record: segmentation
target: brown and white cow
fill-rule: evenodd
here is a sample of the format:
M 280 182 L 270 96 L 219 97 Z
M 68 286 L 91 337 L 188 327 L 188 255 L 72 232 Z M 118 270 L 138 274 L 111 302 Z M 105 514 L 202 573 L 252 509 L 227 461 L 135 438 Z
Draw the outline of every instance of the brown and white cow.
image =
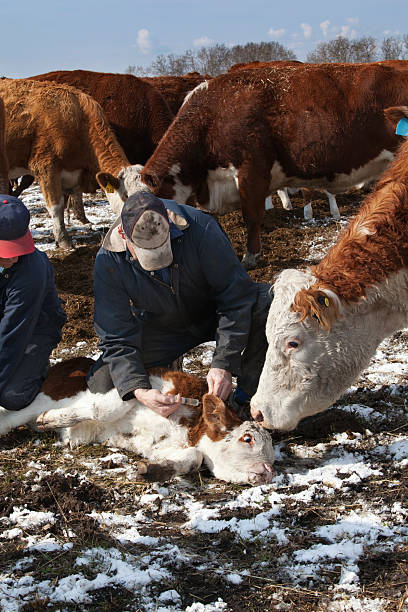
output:
M 5 130 L 5 115 L 3 102 L 0 97 L 0 193 L 7 194 L 9 186 L 8 183 L 8 161 L 6 153 Z
M 361 371 L 367 366 L 377 347 L 382 340 L 408 323 L 408 141 L 402 144 L 395 160 L 380 180 L 374 192 L 368 196 L 359 212 L 319 264 L 306 270 L 284 270 L 274 283 L 274 297 L 267 320 L 266 331 L 269 346 L 257 391 L 251 402 L 251 415 L 269 429 L 292 430 L 301 419 L 327 409 L 355 380 Z M 408 107 L 387 109 L 386 114 L 394 125 L 400 117 L 408 117 Z
M 69 247 L 71 242 L 64 225 L 64 194 L 91 191 L 97 173 L 102 173 L 102 186 L 107 190 L 107 197 L 113 209 L 119 213 L 126 193 L 132 193 L 132 183 L 137 167 L 131 165 L 113 133 L 101 107 L 92 97 L 72 87 L 51 83 L 20 79 L 0 79 L 0 96 L 3 100 L 6 118 L 6 149 L 9 162 L 9 177 L 13 178 L 27 174 L 33 175 L 39 183 L 53 221 L 53 229 L 56 242 L 62 247 Z M 115 178 L 115 187 L 103 180 L 106 171 Z M 116 191 L 120 187 L 121 195 Z
M 20 411 L 10 412 L 0 408 L 0 434 L 4 434 L 12 428 L 30 422 L 35 422 L 40 429 L 63 429 L 61 433 L 63 440 L 73 446 L 98 442 L 105 443 L 137 452 L 154 465 L 150 471 L 149 465 L 143 467 L 147 472 L 159 469 L 165 477 L 183 474 L 199 468 L 203 461 L 216 477 L 229 482 L 249 483 L 254 485 L 271 482 L 273 475 L 274 452 L 270 434 L 255 422 L 243 422 L 216 396 L 208 394 L 206 382 L 186 373 L 161 370 L 150 376 L 151 385 L 164 393 L 177 394 L 199 400 L 197 407 L 183 406 L 168 418 L 160 416 L 136 400 L 122 401 L 114 389 L 106 394 L 93 394 L 86 388 L 85 373 L 93 361 L 85 358 L 74 358 L 58 364 L 51 369 L 40 393 L 30 406 Z
M 335 194 L 379 177 L 393 157 L 399 141 L 384 119 L 383 108 L 408 102 L 408 83 L 404 71 L 377 64 L 342 64 L 275 66 L 234 71 L 201 83 L 184 103 L 175 119 L 142 171 L 141 181 L 160 195 L 183 203 L 195 196 L 201 205 L 217 213 L 224 213 L 240 206 L 248 231 L 247 251 L 244 257 L 245 266 L 254 266 L 261 251 L 260 228 L 263 217 L 266 197 L 276 190 L 286 186 L 326 189 Z

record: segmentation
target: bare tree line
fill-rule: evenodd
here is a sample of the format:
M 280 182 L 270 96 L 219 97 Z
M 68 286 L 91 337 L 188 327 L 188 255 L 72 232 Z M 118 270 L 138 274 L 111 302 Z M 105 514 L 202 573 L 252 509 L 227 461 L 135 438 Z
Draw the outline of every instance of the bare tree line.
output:
M 190 72 L 197 72 L 214 76 L 225 72 L 233 65 L 240 62 L 293 60 L 297 59 L 294 52 L 277 42 L 270 42 L 250 43 L 229 47 L 224 44 L 216 44 L 212 46 L 204 46 L 195 51 L 190 49 L 179 55 L 174 54 L 160 55 L 147 67 L 129 65 L 125 72 L 143 76 L 160 76 L 171 75 L 180 76 Z M 408 59 L 408 34 L 401 36 L 392 36 L 385 38 L 380 42 L 373 37 L 367 36 L 351 40 L 341 36 L 327 42 L 318 43 L 316 47 L 307 57 L 306 61 L 310 63 L 333 62 L 371 62 L 380 60 L 399 59 Z
M 254 43 L 250 42 L 244 45 L 237 45 L 229 47 L 224 44 L 217 44 L 212 46 L 202 47 L 196 51 L 188 50 L 180 55 L 171 54 L 165 55 L 160 55 L 146 68 L 139 66 L 129 66 L 126 71 L 141 76 L 153 75 L 158 76 L 171 75 L 180 76 L 190 72 L 197 72 L 214 76 L 225 72 L 233 65 L 240 62 L 285 60 L 296 60 L 295 53 L 277 42 L 266 42 Z
M 380 43 L 373 37 L 369 36 L 351 40 L 341 36 L 327 42 L 319 43 L 314 50 L 307 57 L 307 62 L 313 63 L 330 62 L 371 62 L 381 60 L 391 60 L 408 59 L 408 34 L 401 37 L 387 37 Z

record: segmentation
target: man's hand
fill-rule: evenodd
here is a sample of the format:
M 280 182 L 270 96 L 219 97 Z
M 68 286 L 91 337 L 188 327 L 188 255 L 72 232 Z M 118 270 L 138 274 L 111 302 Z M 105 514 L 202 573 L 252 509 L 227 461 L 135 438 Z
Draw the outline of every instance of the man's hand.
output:
M 177 410 L 181 405 L 181 395 L 172 396 L 166 395 L 155 389 L 135 389 L 134 394 L 135 398 L 149 408 L 158 414 L 166 418 Z
M 232 389 L 232 377 L 231 373 L 223 369 L 217 368 L 211 368 L 208 373 L 207 377 L 207 381 L 209 390 L 208 392 L 213 394 L 223 400 L 227 399 Z

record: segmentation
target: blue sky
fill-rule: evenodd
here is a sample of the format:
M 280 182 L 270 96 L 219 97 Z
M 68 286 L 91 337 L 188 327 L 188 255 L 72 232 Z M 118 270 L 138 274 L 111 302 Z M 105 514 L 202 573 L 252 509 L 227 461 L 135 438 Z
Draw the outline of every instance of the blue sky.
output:
M 289 2 L 270 0 L 120 0 L 113 1 L 98 0 L 48 0 L 0 2 L 0 22 L 2 26 L 2 48 L 0 64 L 0 75 L 18 78 L 58 69 L 86 69 L 109 72 L 124 72 L 129 65 L 149 65 L 157 54 L 182 53 L 186 50 L 217 42 L 229 45 L 275 40 L 292 49 L 300 60 L 305 60 L 308 52 L 314 49 L 318 42 L 329 40 L 341 34 L 350 38 L 371 35 L 380 41 L 386 36 L 408 34 L 408 0 L 343 0 L 339 3 L 320 0 L 293 0 Z

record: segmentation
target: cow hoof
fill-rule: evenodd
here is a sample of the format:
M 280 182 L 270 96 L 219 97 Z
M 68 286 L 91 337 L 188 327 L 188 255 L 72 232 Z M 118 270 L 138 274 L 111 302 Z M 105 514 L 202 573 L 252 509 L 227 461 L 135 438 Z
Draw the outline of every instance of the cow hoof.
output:
M 68 238 L 64 238 L 55 243 L 59 248 L 67 250 L 70 250 L 75 248 L 72 243 L 72 241 Z
M 49 429 L 49 425 L 47 417 L 47 412 L 43 412 L 37 417 L 35 422 L 31 424 L 39 431 L 44 431 L 48 429 Z
M 247 251 L 244 256 L 242 260 L 242 264 L 243 266 L 246 270 L 253 269 L 257 267 L 257 262 L 261 254 L 261 252 L 257 253 L 251 253 Z

